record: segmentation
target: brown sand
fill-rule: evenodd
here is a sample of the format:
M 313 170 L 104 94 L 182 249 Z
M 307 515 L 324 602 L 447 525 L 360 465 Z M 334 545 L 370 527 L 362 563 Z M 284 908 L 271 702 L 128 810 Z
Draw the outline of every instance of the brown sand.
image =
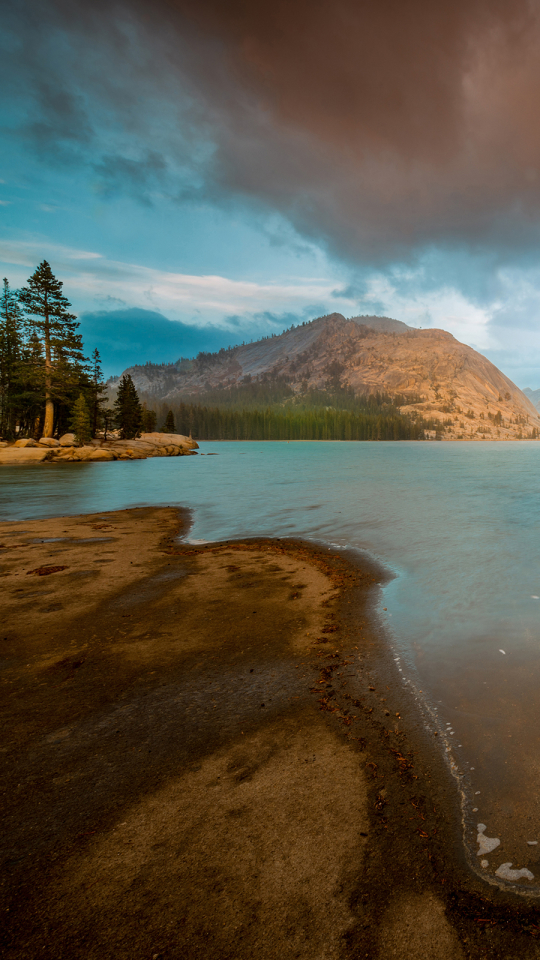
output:
M 536 909 L 490 890 L 468 874 L 461 858 L 453 787 L 431 745 L 425 743 L 413 706 L 404 701 L 369 613 L 381 571 L 366 563 L 362 568 L 328 551 L 289 541 L 252 541 L 193 548 L 174 539 L 189 517 L 171 509 L 147 508 L 93 516 L 0 524 L 2 723 L 1 941 L 3 956 L 17 958 L 189 958 L 195 960 L 384 958 L 540 957 Z

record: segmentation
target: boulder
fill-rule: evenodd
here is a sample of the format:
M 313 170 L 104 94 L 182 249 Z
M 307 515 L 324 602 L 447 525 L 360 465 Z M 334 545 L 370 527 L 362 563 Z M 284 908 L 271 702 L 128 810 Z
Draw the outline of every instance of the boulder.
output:
M 93 449 L 92 453 L 86 458 L 90 462 L 98 462 L 113 461 L 117 459 L 113 452 L 109 450 L 103 449 Z
M 60 437 L 59 442 L 60 446 L 67 447 L 72 447 L 76 446 L 76 439 L 74 433 L 68 433 Z
M 140 439 L 160 445 L 171 445 L 184 447 L 190 449 L 198 449 L 198 443 L 191 438 L 178 434 L 170 434 L 154 432 L 152 433 L 142 433 Z
M 3 448 L 8 446 L 8 442 L 6 441 L 1 441 L 0 439 L 0 448 Z
M 34 448 L 12 446 L 0 449 L 0 464 L 21 464 L 39 462 L 51 459 L 53 451 L 46 448 L 39 448 L 36 443 Z
M 30 438 L 26 438 L 15 441 L 14 446 L 18 448 L 37 447 L 36 441 Z
M 42 437 L 38 442 L 40 444 L 47 447 L 51 448 L 55 448 L 59 446 L 59 441 L 53 438 L 46 437 Z
M 147 459 L 147 455 L 139 450 L 129 448 L 124 450 L 118 455 L 117 460 L 132 460 Z
M 80 460 L 83 461 L 89 459 L 91 455 L 95 452 L 95 447 L 88 445 L 83 445 L 75 449 L 75 452 Z
M 51 453 L 54 460 L 65 460 L 69 458 L 74 456 L 77 452 L 76 448 L 72 446 L 70 447 L 62 447 L 58 447 L 53 449 L 52 448 Z

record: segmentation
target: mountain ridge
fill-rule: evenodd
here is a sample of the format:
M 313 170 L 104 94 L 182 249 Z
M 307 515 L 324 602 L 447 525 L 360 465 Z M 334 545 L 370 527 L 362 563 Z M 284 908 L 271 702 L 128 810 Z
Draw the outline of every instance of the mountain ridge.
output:
M 525 388 L 522 392 L 533 404 L 538 411 L 540 411 L 540 388 L 535 390 L 529 388 Z
M 201 353 L 192 360 L 181 359 L 174 364 L 134 366 L 124 371 L 131 375 L 139 394 L 149 402 L 179 403 L 186 398 L 202 404 L 208 391 L 229 391 L 242 384 L 251 383 L 286 382 L 298 397 L 310 390 L 345 389 L 357 395 L 380 393 L 400 397 L 401 413 L 426 417 L 438 422 L 445 439 L 517 439 L 536 436 L 540 428 L 540 415 L 531 400 L 489 360 L 445 331 L 433 328 L 418 329 L 389 317 L 361 316 L 347 319 L 340 314 L 334 313 L 292 327 L 283 333 L 209 354 Z

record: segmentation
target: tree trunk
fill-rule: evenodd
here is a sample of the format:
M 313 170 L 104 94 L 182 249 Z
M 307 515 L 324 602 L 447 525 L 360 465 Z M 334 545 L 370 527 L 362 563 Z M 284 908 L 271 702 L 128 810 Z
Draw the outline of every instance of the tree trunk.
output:
M 54 422 L 54 405 L 51 396 L 51 370 L 52 368 L 51 357 L 49 319 L 48 311 L 45 314 L 45 327 L 44 329 L 45 337 L 45 413 L 43 431 L 42 437 L 49 438 L 53 436 Z
M 46 393 L 44 425 L 42 437 L 49 438 L 53 436 L 54 418 L 54 405 L 50 397 Z

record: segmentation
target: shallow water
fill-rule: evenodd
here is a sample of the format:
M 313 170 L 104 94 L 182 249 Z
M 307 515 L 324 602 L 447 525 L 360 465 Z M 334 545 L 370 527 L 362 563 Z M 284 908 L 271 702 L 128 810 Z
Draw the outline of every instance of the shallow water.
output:
M 190 538 L 202 540 L 254 535 L 301 536 L 368 551 L 398 575 L 385 586 L 385 616 L 404 674 L 437 713 L 437 724 L 466 789 L 472 820 L 486 825 L 485 835 L 502 841 L 484 860 L 490 878 L 503 863 L 530 869 L 536 879 L 519 881 L 527 888 L 540 884 L 540 846 L 529 846 L 527 841 L 540 841 L 540 797 L 537 793 L 540 753 L 540 443 L 202 443 L 201 453 L 216 452 L 218 457 L 167 458 L 129 462 L 2 467 L 0 474 L 0 517 L 11 520 L 109 510 L 148 503 L 192 506 L 195 522 Z

